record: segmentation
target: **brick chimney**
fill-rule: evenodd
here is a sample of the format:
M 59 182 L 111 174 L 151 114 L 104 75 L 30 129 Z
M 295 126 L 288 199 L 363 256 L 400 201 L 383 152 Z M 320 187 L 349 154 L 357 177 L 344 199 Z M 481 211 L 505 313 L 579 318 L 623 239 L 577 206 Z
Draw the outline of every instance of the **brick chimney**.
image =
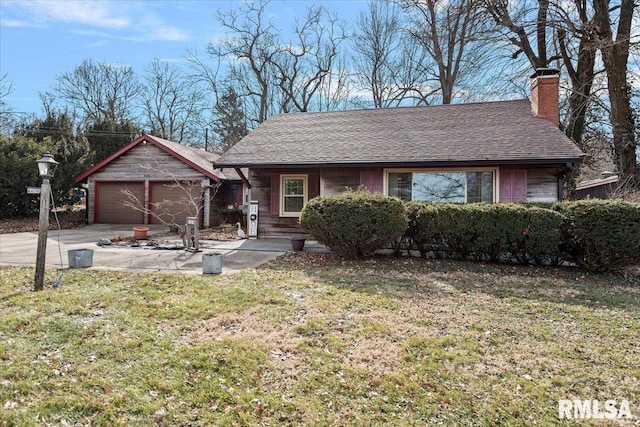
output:
M 557 127 L 559 127 L 559 70 L 547 68 L 540 68 L 530 77 L 533 79 L 531 89 L 531 101 L 532 111 L 536 117 L 545 118 L 552 122 Z

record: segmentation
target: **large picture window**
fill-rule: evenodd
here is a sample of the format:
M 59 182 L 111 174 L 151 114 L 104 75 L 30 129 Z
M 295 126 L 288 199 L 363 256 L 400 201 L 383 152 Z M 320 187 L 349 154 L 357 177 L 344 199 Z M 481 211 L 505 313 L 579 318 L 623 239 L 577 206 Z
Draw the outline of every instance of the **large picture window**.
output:
M 495 174 L 493 170 L 483 171 L 427 171 L 405 172 L 389 172 L 387 176 L 387 194 L 401 199 L 405 201 L 418 201 L 438 203 L 450 202 L 454 203 L 495 202 L 494 191 Z
M 299 216 L 303 208 L 307 201 L 307 175 L 281 175 L 281 189 L 280 193 L 282 199 L 280 205 L 281 209 L 280 216 Z

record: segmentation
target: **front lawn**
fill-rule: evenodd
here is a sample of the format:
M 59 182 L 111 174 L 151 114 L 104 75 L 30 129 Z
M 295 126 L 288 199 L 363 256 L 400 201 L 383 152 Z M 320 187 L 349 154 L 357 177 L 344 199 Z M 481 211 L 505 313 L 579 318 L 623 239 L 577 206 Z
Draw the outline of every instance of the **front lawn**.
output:
M 594 420 L 585 424 L 635 425 L 640 414 L 640 287 L 616 275 L 590 275 L 576 269 L 541 268 L 413 259 L 376 259 L 357 262 L 340 261 L 331 255 L 289 254 L 260 269 L 222 276 L 197 276 L 66 270 L 59 288 L 32 293 L 33 269 L 0 266 L 0 425 L 191 425 L 339 425 L 575 425 L 575 421 L 558 421 L 558 399 L 628 400 L 635 420 Z M 52 282 L 57 272 L 50 270 L 46 279 Z

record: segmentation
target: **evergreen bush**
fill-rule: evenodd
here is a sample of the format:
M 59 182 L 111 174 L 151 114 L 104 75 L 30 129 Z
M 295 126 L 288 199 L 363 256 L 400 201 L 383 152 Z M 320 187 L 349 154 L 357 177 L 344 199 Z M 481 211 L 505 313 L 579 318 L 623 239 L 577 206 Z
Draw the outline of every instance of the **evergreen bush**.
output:
M 350 191 L 336 195 L 318 197 L 308 202 L 302 212 L 300 219 L 300 224 L 312 237 L 325 245 L 337 254 L 347 258 L 359 258 L 372 255 L 375 251 L 384 247 L 403 235 L 407 226 L 406 210 L 404 204 L 400 199 L 379 194 L 374 194 L 361 190 L 359 191 Z
M 424 257 L 432 254 L 437 257 L 458 258 L 464 259 L 470 257 L 479 260 L 516 260 L 522 263 L 557 263 L 560 259 L 560 238 L 559 231 L 563 216 L 557 212 L 539 207 L 513 204 L 435 204 L 412 202 L 407 205 L 408 219 L 408 227 L 405 236 Z
M 44 143 L 39 143 L 31 139 L 18 136 L 11 139 L 0 136 L 0 199 L 2 203 L 0 210 L 0 218 L 22 217 L 34 214 L 39 211 L 39 195 L 26 195 L 26 188 L 30 186 L 39 188 L 42 181 L 38 173 L 37 161 L 47 152 L 53 152 L 53 145 Z
M 596 200 L 584 200 L 580 201 L 558 203 L 554 205 L 554 209 L 564 214 L 565 218 L 561 228 L 561 233 L 566 253 L 574 261 L 584 269 L 595 272 L 616 271 L 633 264 L 640 262 L 640 206 L 634 203 L 617 200 L 610 201 Z

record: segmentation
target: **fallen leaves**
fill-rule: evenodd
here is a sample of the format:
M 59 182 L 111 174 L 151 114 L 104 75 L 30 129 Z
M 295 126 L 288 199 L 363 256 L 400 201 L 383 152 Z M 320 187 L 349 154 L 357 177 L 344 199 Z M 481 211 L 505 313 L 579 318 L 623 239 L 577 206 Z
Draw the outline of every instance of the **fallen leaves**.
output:
M 4 234 L 26 232 L 37 232 L 39 227 L 39 220 L 38 216 L 28 216 L 30 217 L 3 219 L 0 219 L 0 234 Z M 72 211 L 64 210 L 57 212 L 57 218 L 60 224 L 60 229 L 71 229 L 79 227 L 85 223 L 85 209 L 77 209 Z M 49 230 L 58 230 L 58 225 L 55 215 L 51 214 L 50 217 Z

